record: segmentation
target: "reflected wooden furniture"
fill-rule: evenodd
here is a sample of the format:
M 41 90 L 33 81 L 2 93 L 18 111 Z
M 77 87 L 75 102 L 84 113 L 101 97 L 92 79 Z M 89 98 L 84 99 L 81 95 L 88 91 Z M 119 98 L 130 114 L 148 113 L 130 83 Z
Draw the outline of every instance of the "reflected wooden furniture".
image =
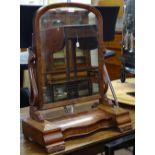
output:
M 130 115 L 132 122 L 133 130 L 121 133 L 118 131 L 114 129 L 104 130 L 99 131 L 89 135 L 71 139 L 66 140 L 65 145 L 65 150 L 62 151 L 57 153 L 53 153 L 50 155 L 60 155 L 64 154 L 73 155 L 95 155 L 99 153 L 104 152 L 104 145 L 108 142 L 110 142 L 119 138 L 121 138 L 127 135 L 134 134 L 135 117 L 134 108 L 127 109 L 129 108 L 127 106 L 126 109 L 130 111 Z M 32 141 L 30 141 L 24 138 L 24 136 L 21 129 L 20 144 L 20 149 L 21 155 L 45 155 L 49 154 L 45 152 L 44 149 L 44 148 Z M 20 116 L 21 120 L 29 116 L 29 107 L 25 108 L 21 108 Z M 53 115 L 57 115 L 57 113 L 60 113 L 64 110 L 60 108 L 53 112 Z M 87 109 L 88 103 L 84 103 L 82 107 Z
M 25 138 L 36 142 L 44 148 L 49 153 L 57 153 L 62 152 L 66 149 L 67 141 L 71 138 L 78 138 L 82 136 L 87 136 L 100 130 L 109 130 L 114 129 L 120 132 L 127 132 L 132 131 L 132 124 L 129 111 L 121 108 L 110 105 L 111 101 L 107 99 L 105 94 L 107 90 L 107 84 L 105 79 L 103 67 L 104 63 L 103 52 L 105 48 L 103 40 L 103 30 L 102 25 L 103 23 L 101 14 L 93 7 L 87 5 L 75 3 L 61 3 L 59 4 L 47 5 L 38 10 L 34 19 L 34 44 L 33 48 L 29 50 L 29 70 L 31 89 L 29 116 L 22 119 L 22 127 Z M 53 20 L 48 21 L 51 11 L 58 8 L 58 12 L 63 8 L 68 9 L 68 13 L 73 8 L 86 10 L 93 14 L 92 17 L 96 24 L 93 28 L 95 36 L 98 43 L 98 45 L 95 50 L 97 58 L 97 64 L 91 63 L 91 69 L 96 67 L 94 72 L 81 79 L 77 75 L 78 72 L 77 65 L 75 58 L 75 47 L 73 43 L 68 44 L 71 37 L 67 38 L 64 33 L 65 27 L 70 25 L 57 25 L 49 24 L 48 27 L 42 27 L 42 20 L 48 19 L 45 22 L 53 23 Z M 65 71 L 66 79 L 62 81 L 65 85 L 69 84 L 71 85 L 59 94 L 63 95 L 66 92 L 68 97 L 56 101 L 48 98 L 49 93 L 54 95 L 53 89 L 48 90 L 49 83 L 54 86 L 58 84 L 59 81 L 50 81 L 46 76 L 52 68 L 51 66 L 53 62 L 48 60 L 52 54 L 63 49 L 65 49 Z M 75 82 L 89 78 L 91 79 L 93 75 L 95 80 L 91 80 L 92 87 L 95 85 L 94 91 L 97 87 L 97 92 L 90 93 L 80 97 L 76 92 L 71 89 L 74 87 Z M 78 35 L 81 30 L 79 27 L 80 24 L 86 28 L 88 28 L 81 32 L 86 32 L 90 29 L 82 23 L 78 24 L 72 23 L 69 33 L 74 30 L 74 36 Z M 71 113 L 57 112 L 54 116 L 56 109 L 63 109 L 69 106 L 73 107 Z M 83 33 L 84 41 L 86 46 L 88 36 Z M 74 62 L 73 71 L 70 67 L 70 61 Z M 76 43 L 76 48 L 78 48 L 80 40 L 79 41 L 77 36 Z M 67 55 L 72 48 L 73 57 Z M 83 108 L 84 103 L 86 103 L 89 102 L 89 106 Z M 68 15 L 64 14 L 65 19 L 71 18 Z M 85 66 L 84 71 L 88 71 L 88 66 Z M 74 78 L 70 78 L 72 73 Z M 60 21 L 59 17 L 56 21 Z M 60 70 L 57 69 L 59 74 Z M 73 29 L 74 25 L 76 29 Z M 46 33 L 48 31 L 51 33 Z
M 53 73 L 52 76 L 55 76 L 54 80 L 60 77 L 56 75 L 60 73 L 56 72 L 61 69 L 61 77 L 63 77 L 59 80 L 65 80 L 65 76 L 64 78 L 66 68 L 70 68 L 70 70 L 74 70 L 75 62 L 73 61 L 78 61 L 78 67 L 84 67 L 89 65 L 90 63 L 89 57 L 90 58 L 89 54 L 79 50 L 77 52 L 78 57 L 72 61 L 72 59 L 70 59 L 68 63 L 66 59 L 73 58 L 75 53 L 73 52 L 72 51 L 71 46 L 68 40 L 70 40 L 74 43 L 72 40 L 77 40 L 77 34 L 79 38 L 83 35 L 89 34 L 92 32 L 88 31 L 87 33 L 84 31 L 80 31 L 78 32 L 79 27 L 82 27 L 82 25 L 88 25 L 88 11 L 86 10 L 76 10 L 72 12 L 72 11 L 65 10 L 57 11 L 53 9 L 54 10 L 49 11 L 48 17 L 44 16 L 42 20 L 41 29 L 42 29 L 46 30 L 48 34 L 50 30 L 49 29 L 50 25 L 56 28 L 54 29 L 59 31 L 55 31 L 55 34 L 52 35 L 55 37 L 49 37 L 51 38 L 47 40 L 49 41 L 43 39 L 48 45 L 48 46 L 52 47 L 52 42 L 57 40 L 57 43 L 61 42 L 65 43 L 66 53 L 64 48 L 63 50 L 64 43 L 63 45 L 61 49 L 57 50 L 54 51 L 52 55 L 48 55 L 48 61 L 52 62 L 52 65 L 48 65 L 49 69 L 49 73 L 52 69 Z M 66 78 L 70 77 L 69 73 L 68 72 L 70 71 L 66 71 L 68 77 Z M 58 35 L 58 32 L 62 32 L 63 29 L 63 33 L 62 33 Z M 50 40 L 51 44 L 48 44 Z M 86 30 L 85 28 L 82 30 Z M 72 24 L 74 23 L 75 25 Z M 47 35 L 50 36 L 49 34 Z

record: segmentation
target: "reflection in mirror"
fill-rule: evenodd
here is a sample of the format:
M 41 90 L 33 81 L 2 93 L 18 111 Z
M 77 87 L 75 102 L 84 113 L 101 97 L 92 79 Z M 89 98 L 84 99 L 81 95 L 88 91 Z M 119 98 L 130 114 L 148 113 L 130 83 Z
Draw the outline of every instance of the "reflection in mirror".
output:
M 75 8 L 62 8 L 60 9 L 52 9 L 43 14 L 40 20 L 40 28 L 41 44 L 42 64 L 43 68 L 42 69 L 43 94 L 44 103 L 50 103 L 70 99 L 94 95 L 99 93 L 99 83 L 98 60 L 98 33 L 95 16 L 93 13 L 89 13 L 88 10 Z

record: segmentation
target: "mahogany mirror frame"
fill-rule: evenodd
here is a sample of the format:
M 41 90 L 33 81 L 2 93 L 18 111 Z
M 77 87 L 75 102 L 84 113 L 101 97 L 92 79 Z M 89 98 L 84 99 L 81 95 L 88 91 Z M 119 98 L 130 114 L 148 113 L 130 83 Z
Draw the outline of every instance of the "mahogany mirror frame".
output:
M 42 68 L 41 61 L 41 39 L 39 25 L 40 17 L 46 12 L 50 9 L 54 9 L 64 7 L 72 7 L 85 9 L 95 14 L 98 24 L 97 23 L 98 33 L 98 50 L 99 78 L 99 91 L 98 98 L 100 101 L 104 101 L 105 95 L 106 90 L 107 92 L 107 84 L 104 77 L 104 69 L 103 71 L 104 60 L 103 51 L 104 53 L 105 49 L 103 38 L 103 21 L 102 16 L 98 10 L 92 6 L 84 5 L 86 4 L 72 3 L 56 3 L 58 4 L 53 4 L 45 6 L 42 7 L 38 9 L 35 15 L 33 26 L 34 32 L 34 36 L 33 40 L 34 44 L 32 48 L 33 49 L 29 49 L 29 72 L 31 89 L 30 104 L 31 106 L 35 107 L 39 110 L 45 110 L 49 109 L 78 103 L 84 101 L 84 98 L 80 98 L 70 99 L 62 101 L 54 102 L 46 104 L 44 104 L 43 97 L 43 92 L 42 88 L 43 84 L 42 81 L 41 76 L 39 76 L 41 73 Z M 93 95 L 88 97 L 90 100 L 94 99 Z

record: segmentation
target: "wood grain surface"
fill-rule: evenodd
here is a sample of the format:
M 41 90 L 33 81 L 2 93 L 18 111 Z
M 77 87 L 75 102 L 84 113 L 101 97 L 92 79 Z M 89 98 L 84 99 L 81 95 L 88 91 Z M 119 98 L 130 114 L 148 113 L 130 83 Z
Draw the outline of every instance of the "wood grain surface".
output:
M 82 155 L 82 152 L 86 154 L 87 153 L 92 154 L 95 152 L 96 154 L 100 152 L 100 151 L 104 151 L 104 143 L 111 140 L 124 135 L 134 132 L 134 121 L 135 116 L 134 113 L 134 109 L 129 109 L 130 114 L 132 122 L 133 130 L 127 132 L 121 133 L 115 129 L 103 130 L 99 131 L 89 135 L 83 136 L 77 138 L 69 139 L 65 141 L 65 149 L 64 151 L 52 154 L 50 155 L 67 154 L 76 154 L 77 152 L 81 152 L 78 154 Z M 24 136 L 21 129 L 20 143 L 20 147 L 21 155 L 47 155 L 47 154 L 43 147 L 33 142 L 31 142 L 24 138 Z M 25 107 L 27 108 L 21 108 L 21 112 L 20 116 L 21 120 L 29 116 L 29 107 Z
M 125 82 L 123 83 L 119 80 L 121 79 L 119 79 L 112 81 L 112 84 L 114 88 L 118 101 L 119 102 L 123 104 L 129 105 L 131 106 L 135 106 L 135 97 L 132 96 L 127 94 L 127 93 L 134 92 L 135 92 L 135 78 L 127 78 Z M 113 100 L 113 98 L 112 94 L 110 90 L 110 89 L 109 87 L 107 94 L 108 98 L 109 98 Z

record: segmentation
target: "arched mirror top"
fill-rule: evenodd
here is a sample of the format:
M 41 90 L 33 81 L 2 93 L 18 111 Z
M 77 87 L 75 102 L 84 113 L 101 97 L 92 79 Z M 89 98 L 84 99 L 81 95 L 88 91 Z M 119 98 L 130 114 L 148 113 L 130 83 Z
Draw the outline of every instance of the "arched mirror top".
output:
M 104 90 L 103 53 L 104 49 L 103 38 L 103 23 L 102 18 L 99 12 L 93 7 L 87 5 L 74 3 L 59 3 L 45 6 L 37 10 L 34 21 L 34 42 L 35 46 L 34 51 L 36 58 L 35 78 L 38 91 L 38 99 L 36 105 L 37 106 L 42 109 L 47 109 L 70 104 L 74 104 L 77 102 L 81 102 L 84 100 L 89 100 L 102 97 Z

